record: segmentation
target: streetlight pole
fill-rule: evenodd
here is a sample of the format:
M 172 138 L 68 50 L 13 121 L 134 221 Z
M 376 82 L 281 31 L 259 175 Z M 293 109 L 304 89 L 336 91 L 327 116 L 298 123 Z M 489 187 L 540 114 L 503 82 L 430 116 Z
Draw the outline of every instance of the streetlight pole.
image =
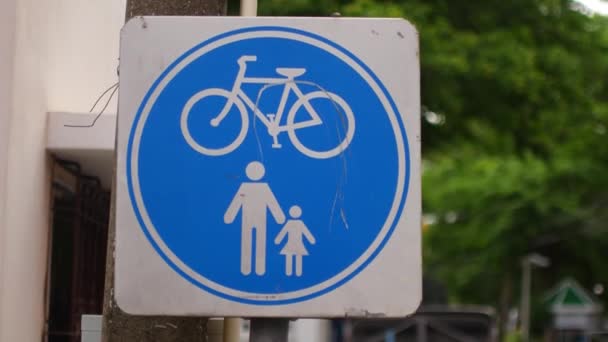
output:
M 250 333 L 249 342 L 286 342 L 288 337 L 289 320 L 284 318 L 252 318 L 250 322 Z M 252 17 L 257 16 L 257 0 L 241 0 L 240 3 L 241 6 L 239 15 Z
M 529 342 L 529 331 L 530 299 L 531 277 L 531 263 L 525 257 L 522 263 L 522 285 L 521 303 L 520 316 L 521 332 L 522 342 Z
M 531 276 L 532 266 L 543 267 L 547 267 L 551 264 L 549 259 L 539 254 L 533 253 L 523 258 L 522 263 L 522 281 L 521 290 L 520 323 L 522 342 L 529 342 L 530 318 L 530 303 L 531 281 Z

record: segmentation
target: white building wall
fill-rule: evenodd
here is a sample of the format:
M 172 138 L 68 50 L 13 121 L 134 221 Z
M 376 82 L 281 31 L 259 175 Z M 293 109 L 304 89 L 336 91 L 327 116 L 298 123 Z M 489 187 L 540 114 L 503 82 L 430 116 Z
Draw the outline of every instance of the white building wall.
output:
M 6 176 L 8 159 L 8 147 L 9 139 L 8 135 L 10 122 L 10 114 L 12 110 L 12 87 L 13 79 L 12 75 L 14 51 L 15 7 L 14 1 L 10 0 L 0 1 L 0 308 L 3 308 L 2 299 L 3 278 L 4 270 L 4 250 L 5 230 L 3 224 L 4 220 L 7 180 Z M 2 322 L 0 319 L 0 331 L 3 331 Z
M 54 4 L 47 9 L 48 22 L 47 26 L 49 46 L 47 57 L 47 84 L 48 110 L 55 112 L 87 112 L 100 94 L 118 80 L 117 72 L 119 51 L 119 39 L 120 29 L 124 24 L 126 0 L 45 0 Z M 106 111 L 110 113 L 116 113 L 116 95 L 112 104 Z M 27 0 L 35 4 L 40 4 L 40 0 Z M 104 102 L 96 108 L 100 110 Z
M 45 298 L 50 210 L 49 187 L 50 183 L 49 160 L 45 150 L 46 140 L 47 112 L 86 112 L 101 93 L 117 80 L 119 32 L 124 20 L 125 0 L 0 0 L 0 341 L 41 342 L 44 329 L 46 306 Z M 298 341 L 328 341 L 330 328 L 327 321 L 301 320 L 294 324 L 291 337 Z M 115 114 L 115 98 L 107 111 Z M 68 122 L 72 124 L 88 123 L 89 117 L 86 122 Z
M 50 111 L 86 112 L 102 91 L 117 80 L 116 71 L 118 59 L 119 31 L 124 19 L 125 0 L 0 0 L 0 341 L 41 341 L 44 325 L 49 209 L 49 189 L 50 179 L 48 157 L 45 150 L 46 140 L 46 113 Z

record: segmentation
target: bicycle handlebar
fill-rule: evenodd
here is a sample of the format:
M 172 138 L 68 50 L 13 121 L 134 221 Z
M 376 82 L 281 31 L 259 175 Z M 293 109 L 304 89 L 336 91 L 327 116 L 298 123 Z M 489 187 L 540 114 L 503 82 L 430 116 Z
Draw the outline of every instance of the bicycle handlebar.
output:
M 252 61 L 257 61 L 257 56 L 249 55 L 243 55 L 245 56 L 241 56 L 238 60 L 239 63 L 244 63 Z

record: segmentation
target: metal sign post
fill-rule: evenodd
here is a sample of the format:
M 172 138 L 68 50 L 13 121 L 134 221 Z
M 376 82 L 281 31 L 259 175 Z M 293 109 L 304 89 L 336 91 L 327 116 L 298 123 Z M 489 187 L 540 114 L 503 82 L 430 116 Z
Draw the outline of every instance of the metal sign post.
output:
M 287 342 L 288 330 L 289 325 L 287 319 L 251 318 L 249 342 Z M 241 0 L 241 7 L 240 16 L 257 16 L 257 0 Z
M 256 318 L 251 320 L 249 342 L 287 342 L 289 321 L 288 319 L 276 318 Z
M 129 313 L 269 318 L 330 317 L 401 317 L 414 313 L 421 299 L 420 196 L 420 111 L 418 37 L 414 27 L 404 20 L 392 19 L 234 17 L 230 18 L 141 17 L 130 20 L 121 33 L 120 115 L 118 121 L 116 295 L 118 305 Z

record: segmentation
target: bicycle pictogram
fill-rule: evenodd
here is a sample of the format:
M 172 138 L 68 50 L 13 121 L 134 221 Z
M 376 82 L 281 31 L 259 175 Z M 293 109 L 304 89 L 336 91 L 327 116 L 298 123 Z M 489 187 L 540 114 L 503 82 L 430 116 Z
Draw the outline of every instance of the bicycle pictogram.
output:
M 309 157 L 317 159 L 325 159 L 333 157 L 345 150 L 353 139 L 355 128 L 355 122 L 353 112 L 347 102 L 340 96 L 324 89 L 312 82 L 295 80 L 306 72 L 306 68 L 276 68 L 276 72 L 283 77 L 250 77 L 246 76 L 247 63 L 257 61 L 257 56 L 244 55 L 237 60 L 239 69 L 231 90 L 220 88 L 207 88 L 196 93 L 187 101 L 181 113 L 180 124 L 182 135 L 190 146 L 199 153 L 210 156 L 219 156 L 227 154 L 238 148 L 243 142 L 247 135 L 249 127 L 249 111 L 254 114 L 253 120 L 257 119 L 267 128 L 267 132 L 272 138 L 272 148 L 282 148 L 278 138 L 281 133 L 286 132 L 293 146 L 300 152 Z M 214 116 L 212 112 L 209 121 L 211 127 L 218 128 L 236 105 L 241 118 L 241 126 L 235 139 L 224 146 L 218 147 L 208 147 L 198 142 L 191 133 L 197 128 L 189 126 L 189 120 L 193 107 L 203 100 L 212 97 L 219 97 L 226 100 L 222 110 Z M 341 115 L 341 123 L 345 128 L 345 133 L 339 137 L 339 143 L 325 150 L 314 149 L 306 146 L 297 135 L 297 131 L 307 128 L 323 125 L 323 121 L 310 100 L 329 100 L 335 114 Z M 275 112 L 264 114 L 258 107 L 258 102 L 264 90 L 273 86 L 283 86 L 282 94 Z M 240 87 L 244 84 L 252 84 L 263 85 L 254 102 Z M 297 84 L 305 84 L 313 86 L 320 90 L 304 93 Z M 302 106 L 308 114 L 308 119 L 295 119 Z M 286 108 L 288 96 L 294 93 L 297 99 L 290 108 Z M 287 113 L 286 123 L 282 123 L 285 112 Z

